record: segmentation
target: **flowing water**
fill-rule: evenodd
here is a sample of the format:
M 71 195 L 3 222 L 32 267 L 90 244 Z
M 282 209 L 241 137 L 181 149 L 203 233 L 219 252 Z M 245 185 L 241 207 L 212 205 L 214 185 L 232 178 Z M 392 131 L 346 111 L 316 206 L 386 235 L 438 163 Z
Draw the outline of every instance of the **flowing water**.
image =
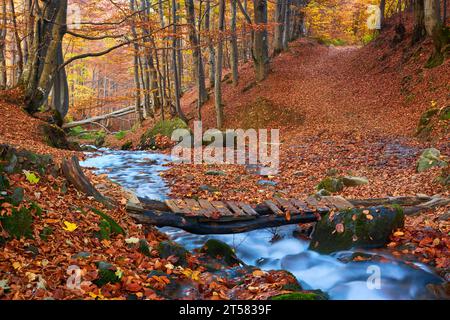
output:
M 281 240 L 272 241 L 275 231 L 266 229 L 233 235 L 196 235 L 174 228 L 160 228 L 174 240 L 190 250 L 201 246 L 209 239 L 217 239 L 225 242 L 234 248 L 238 257 L 247 264 L 258 266 L 263 270 L 284 269 L 293 273 L 305 289 L 320 289 L 328 293 L 331 299 L 424 299 L 433 298 L 426 288 L 426 284 L 438 284 L 444 282 L 426 266 L 418 263 L 407 264 L 381 251 L 366 251 L 362 253 L 379 258 L 374 260 L 354 262 L 346 262 L 356 252 L 351 251 L 341 252 L 330 255 L 321 255 L 308 249 L 310 242 L 294 238 L 293 233 L 297 226 L 287 226 L 276 229 L 276 233 L 281 236 Z M 170 157 L 162 154 L 137 151 L 118 151 L 101 149 L 96 152 L 89 153 L 86 161 L 82 162 L 82 166 L 96 169 L 96 173 L 107 173 L 110 179 L 135 192 L 139 197 L 156 200 L 165 200 L 169 190 L 159 173 L 169 168 L 164 165 L 170 162 Z

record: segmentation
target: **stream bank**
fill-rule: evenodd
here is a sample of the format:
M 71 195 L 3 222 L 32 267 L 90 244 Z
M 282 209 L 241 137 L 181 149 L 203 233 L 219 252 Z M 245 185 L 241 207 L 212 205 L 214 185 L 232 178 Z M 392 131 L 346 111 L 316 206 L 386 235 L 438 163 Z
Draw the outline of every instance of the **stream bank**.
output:
M 434 298 L 426 286 L 430 284 L 440 284 L 444 281 L 424 264 L 405 262 L 394 257 L 384 250 L 356 251 L 337 252 L 331 255 L 321 255 L 308 249 L 309 241 L 294 238 L 295 225 L 271 230 L 261 230 L 235 235 L 201 236 L 190 234 L 184 231 L 172 228 L 159 229 L 168 235 L 171 239 L 189 250 L 200 247 L 208 240 L 215 239 L 225 242 L 234 249 L 238 258 L 248 265 L 254 265 L 264 270 L 286 270 L 293 273 L 304 289 L 311 290 L 319 289 L 327 293 L 331 299 L 430 299 Z M 166 200 L 169 189 L 160 175 L 170 168 L 166 167 L 171 160 L 168 156 L 155 153 L 141 151 L 137 152 L 117 151 L 103 149 L 88 155 L 88 159 L 81 164 L 86 167 L 96 168 L 96 173 L 107 174 L 111 180 L 134 192 L 140 197 L 153 200 Z M 381 286 L 374 289 L 367 283 L 374 271 L 380 274 Z M 272 241 L 276 233 L 278 241 Z

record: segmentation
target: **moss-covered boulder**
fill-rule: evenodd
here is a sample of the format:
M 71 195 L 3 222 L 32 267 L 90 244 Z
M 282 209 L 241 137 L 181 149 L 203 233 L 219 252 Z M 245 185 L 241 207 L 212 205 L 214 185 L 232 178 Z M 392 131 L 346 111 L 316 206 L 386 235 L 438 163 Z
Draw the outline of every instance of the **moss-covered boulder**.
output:
M 73 150 L 79 151 L 80 149 L 79 145 L 75 143 L 70 142 L 67 138 L 66 133 L 60 127 L 53 125 L 49 124 L 45 124 L 40 127 L 41 131 L 46 143 L 50 146 L 56 148 L 60 149 Z
M 178 259 L 177 263 L 182 266 L 186 266 L 187 264 L 187 259 L 188 251 L 182 246 L 172 241 L 162 241 L 164 242 L 160 242 L 156 249 L 157 249 L 158 252 L 160 257 L 164 259 L 169 258 L 167 257 L 174 256 L 178 258 Z
M 286 300 L 302 300 L 306 301 L 321 300 L 328 300 L 328 298 L 327 294 L 319 290 L 315 291 L 312 291 L 296 292 L 284 294 L 272 297 L 271 300 L 279 301 Z
M 369 184 L 369 180 L 367 178 L 354 176 L 344 176 L 346 177 L 342 177 L 342 183 L 343 183 L 345 187 L 356 187 L 365 185 Z
M 389 243 L 391 234 L 397 229 L 404 227 L 404 215 L 403 210 L 399 207 L 375 207 L 368 209 L 353 209 L 334 213 L 330 213 L 325 216 L 317 224 L 313 234 L 310 249 L 314 250 L 321 253 L 329 253 L 357 248 L 379 248 L 384 246 Z
M 154 149 L 157 147 L 155 141 L 156 136 L 159 135 L 164 136 L 170 138 L 175 130 L 180 129 L 185 129 L 189 130 L 188 125 L 184 121 L 179 118 L 175 118 L 168 120 L 162 120 L 158 122 L 150 129 L 145 132 L 141 137 L 140 142 L 139 149 L 143 150 L 146 149 Z
M 34 219 L 29 209 L 23 207 L 19 209 L 17 208 L 12 208 L 12 214 L 8 216 L 0 216 L 0 222 L 4 229 L 8 234 L 10 239 L 33 238 L 33 232 L 32 227 Z
M 98 278 L 93 282 L 99 287 L 101 287 L 109 283 L 112 284 L 117 283 L 121 281 L 121 277 L 120 273 L 118 269 L 112 265 L 110 263 L 101 261 L 97 263 L 98 273 Z
M 235 253 L 231 247 L 225 243 L 219 240 L 211 239 L 206 242 L 200 251 L 208 256 L 212 258 L 217 259 L 222 261 L 229 266 L 238 264 L 242 264 L 242 260 L 238 259 Z
M 431 148 L 424 150 L 420 157 L 417 164 L 417 172 L 423 172 L 428 170 L 433 167 L 447 167 L 449 163 L 445 162 L 441 156 L 441 155 L 440 151 L 434 148 Z
M 432 107 L 423 113 L 419 121 L 418 127 L 416 132 L 416 136 L 420 139 L 425 140 L 431 140 L 435 136 L 439 136 L 445 134 L 449 132 L 449 125 L 448 120 L 450 120 L 450 106 L 446 106 L 442 108 L 438 108 L 436 103 L 432 102 Z
M 325 190 L 331 193 L 335 193 L 340 192 L 345 188 L 344 184 L 340 178 L 328 177 L 327 177 L 321 181 L 317 187 L 317 190 Z
M 128 141 L 126 142 L 121 146 L 121 150 L 126 151 L 131 150 L 133 148 L 133 144 L 132 141 Z

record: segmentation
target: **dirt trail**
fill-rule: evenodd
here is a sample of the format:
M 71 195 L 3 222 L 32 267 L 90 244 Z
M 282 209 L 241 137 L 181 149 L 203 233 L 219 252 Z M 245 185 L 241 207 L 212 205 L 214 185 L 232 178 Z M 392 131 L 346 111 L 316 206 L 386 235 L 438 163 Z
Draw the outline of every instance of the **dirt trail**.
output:
M 274 107 L 287 113 L 299 114 L 303 119 L 302 123 L 277 123 L 277 119 L 273 119 L 271 126 L 287 131 L 294 129 L 295 133 L 310 136 L 325 131 L 347 133 L 353 132 L 366 133 L 382 136 L 395 136 L 412 137 L 422 111 L 428 108 L 432 99 L 443 101 L 445 97 L 445 81 L 437 84 L 433 92 L 408 93 L 410 101 L 401 80 L 411 71 L 385 66 L 378 51 L 385 48 L 329 47 L 317 44 L 314 40 L 302 39 L 292 44 L 290 51 L 282 54 L 273 60 L 269 77 L 261 83 L 253 85 L 253 70 L 249 62 L 240 68 L 240 83 L 236 88 L 226 82 L 223 86 L 226 120 L 225 127 L 240 127 L 243 116 L 239 111 L 254 103 L 256 99 L 263 98 L 272 102 Z M 211 98 L 203 110 L 203 120 L 207 127 L 214 127 L 215 122 L 213 102 Z M 194 115 L 195 91 L 186 94 L 183 100 L 184 108 L 188 114 Z M 442 65 L 439 71 L 422 71 L 425 83 L 428 75 L 433 78 L 435 73 L 443 73 L 449 79 L 449 73 Z

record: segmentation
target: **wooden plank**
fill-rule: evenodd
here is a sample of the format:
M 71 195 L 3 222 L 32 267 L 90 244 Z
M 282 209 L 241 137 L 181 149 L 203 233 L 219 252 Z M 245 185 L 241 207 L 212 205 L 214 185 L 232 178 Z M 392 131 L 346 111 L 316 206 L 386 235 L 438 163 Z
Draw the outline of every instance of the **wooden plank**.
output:
M 286 210 L 284 211 L 290 211 L 288 212 L 292 215 L 295 215 L 300 214 L 300 211 L 287 200 L 282 198 L 276 197 L 275 196 L 275 200 Z
M 228 217 L 232 217 L 235 215 L 227 208 L 226 204 L 220 201 L 212 201 L 211 203 L 221 214 L 222 215 Z
M 189 209 L 186 203 L 183 199 L 175 199 L 174 202 L 179 209 L 180 210 L 179 212 L 186 215 L 192 216 L 192 212 Z
M 247 215 L 256 217 L 257 216 L 259 215 L 251 206 L 245 203 L 241 202 L 239 202 L 240 207 L 242 208 Z
M 277 205 L 273 202 L 269 200 L 268 199 L 265 203 L 270 209 L 274 214 L 279 215 L 284 215 L 285 213 L 277 207 Z
M 313 211 L 308 207 L 308 206 L 306 202 L 296 199 L 291 199 L 290 202 L 295 206 L 303 213 L 309 213 Z
M 226 201 L 226 205 L 227 204 L 229 209 L 233 212 L 235 216 L 245 216 L 247 215 L 245 211 L 239 207 L 238 203 L 231 201 Z
M 193 199 L 184 199 L 184 200 L 186 203 L 189 211 L 195 216 L 203 216 L 206 212 L 207 214 L 207 210 L 203 209 L 197 201 Z
M 198 202 L 201 207 L 205 210 L 204 216 L 208 218 L 210 218 L 217 215 L 220 212 L 208 201 L 203 199 L 199 199 Z
M 339 210 L 345 210 L 354 208 L 353 204 L 352 204 L 344 198 L 340 196 L 324 196 L 326 197 L 322 197 L 322 198 L 326 203 L 335 208 Z
M 311 196 L 306 199 L 306 202 L 311 209 L 314 209 L 319 212 L 326 212 L 330 211 L 330 208 L 326 206 L 323 202 L 317 200 L 315 197 Z
M 183 213 L 181 209 L 178 206 L 175 201 L 176 200 L 166 200 L 165 203 L 170 209 L 173 213 Z

